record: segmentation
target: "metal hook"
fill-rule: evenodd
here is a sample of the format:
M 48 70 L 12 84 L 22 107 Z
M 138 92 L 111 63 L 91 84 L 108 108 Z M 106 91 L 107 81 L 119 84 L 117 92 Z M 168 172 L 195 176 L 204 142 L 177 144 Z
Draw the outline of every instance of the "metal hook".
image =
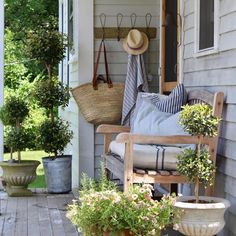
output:
M 131 26 L 133 30 L 135 27 L 137 16 L 135 13 L 132 13 L 130 16 L 131 22 Z
M 150 40 L 150 34 L 149 30 L 151 23 L 152 17 L 151 13 L 147 13 L 145 17 L 146 23 L 146 31 L 149 42 Z
M 123 18 L 123 14 L 122 13 L 118 13 L 117 16 L 117 40 L 120 41 L 120 28 Z
M 105 30 L 106 20 L 106 16 L 103 12 L 101 15 L 100 13 L 99 19 L 100 17 L 100 21 L 102 28 L 103 33 L 102 34 L 102 40 L 104 40 L 105 36 Z
M 146 27 L 149 28 L 151 24 L 152 17 L 151 13 L 147 13 L 145 17 L 146 23 Z

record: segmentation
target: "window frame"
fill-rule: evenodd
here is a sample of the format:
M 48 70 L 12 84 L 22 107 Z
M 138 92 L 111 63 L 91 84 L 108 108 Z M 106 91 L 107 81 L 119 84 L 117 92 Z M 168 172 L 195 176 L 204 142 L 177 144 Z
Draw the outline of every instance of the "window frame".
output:
M 69 15 L 70 11 L 69 10 L 69 0 L 65 0 L 67 1 L 67 35 L 69 32 L 69 18 L 72 17 L 73 19 L 73 36 L 72 34 L 73 39 L 72 40 L 73 44 L 72 48 L 69 48 L 68 46 L 68 64 L 73 64 L 78 62 L 78 33 L 75 29 L 75 22 L 77 22 L 78 16 L 78 1 L 71 0 L 72 1 L 72 6 L 73 8 L 72 15 Z
M 72 0 L 68 0 L 68 6 L 67 4 L 68 10 L 68 21 L 67 19 L 68 25 L 68 35 L 70 43 L 72 43 L 71 47 L 69 47 L 70 54 L 74 55 L 73 54 L 75 53 L 74 38 L 74 1 Z M 70 26 L 71 24 L 72 29 L 70 33 Z M 71 10 L 70 6 L 71 8 L 72 6 L 72 12 L 70 12 Z
M 200 0 L 195 0 L 195 13 L 194 32 L 195 36 L 193 37 L 195 38 L 194 42 L 194 56 L 197 57 L 213 54 L 218 53 L 219 49 L 219 0 L 214 0 L 214 38 L 213 47 L 206 48 L 202 49 L 199 49 L 200 45 Z

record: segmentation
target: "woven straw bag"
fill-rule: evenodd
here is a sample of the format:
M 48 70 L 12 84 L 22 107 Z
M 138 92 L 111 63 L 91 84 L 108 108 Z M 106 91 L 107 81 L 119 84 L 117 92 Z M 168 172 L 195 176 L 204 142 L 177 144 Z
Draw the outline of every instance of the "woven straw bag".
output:
M 86 83 L 72 89 L 71 92 L 79 107 L 81 112 L 86 120 L 90 123 L 97 125 L 102 123 L 107 124 L 120 124 L 122 109 L 124 89 L 124 83 L 112 83 L 108 73 L 108 65 L 107 61 L 106 50 L 104 40 L 102 40 L 100 44 L 94 74 L 92 83 Z M 97 72 L 102 48 L 103 45 L 104 58 L 105 64 L 106 78 L 101 75 L 97 76 Z M 102 83 L 98 83 L 99 80 L 104 82 Z

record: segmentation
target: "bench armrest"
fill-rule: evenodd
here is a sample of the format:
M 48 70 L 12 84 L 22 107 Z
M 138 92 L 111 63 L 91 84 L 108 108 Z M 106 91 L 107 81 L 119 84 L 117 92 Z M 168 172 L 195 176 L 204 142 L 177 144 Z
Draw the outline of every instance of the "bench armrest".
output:
M 117 125 L 116 125 L 103 124 L 98 126 L 96 131 L 97 133 L 108 134 L 113 134 L 113 133 L 115 134 L 123 132 L 130 132 L 130 127 Z
M 116 141 L 120 143 L 128 143 L 149 144 L 198 144 L 201 138 L 201 143 L 204 144 L 210 145 L 214 143 L 215 142 L 215 138 L 210 137 L 192 136 L 183 135 L 167 136 L 158 136 L 140 135 L 128 133 L 121 133 L 116 137 Z

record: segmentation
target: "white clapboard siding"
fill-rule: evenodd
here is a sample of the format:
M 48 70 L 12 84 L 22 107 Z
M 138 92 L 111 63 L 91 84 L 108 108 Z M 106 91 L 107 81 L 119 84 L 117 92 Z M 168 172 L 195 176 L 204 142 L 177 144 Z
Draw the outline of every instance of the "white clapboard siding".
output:
M 130 15 L 134 12 L 137 16 L 135 27 L 145 27 L 146 25 L 145 15 L 150 12 L 152 16 L 151 27 L 157 27 L 157 38 L 150 41 L 148 54 L 147 52 L 144 57 L 145 62 L 149 61 L 148 62 L 148 67 L 146 63 L 146 69 L 153 75 L 153 79 L 151 83 L 149 83 L 150 89 L 153 91 L 158 91 L 158 75 L 159 53 L 159 29 L 160 7 L 159 9 L 160 1 L 158 0 L 150 0 L 146 1 L 140 0 L 95 0 L 94 11 L 94 23 L 95 27 L 101 27 L 99 15 L 103 13 L 106 15 L 106 27 L 117 27 L 117 21 L 116 16 L 119 12 L 124 15 L 122 22 L 121 27 L 131 27 L 131 22 Z M 107 54 L 109 65 L 109 73 L 112 81 L 119 82 L 124 82 L 126 77 L 127 67 L 127 53 L 123 50 L 122 39 L 119 43 L 116 39 L 105 39 Z M 103 136 L 95 133 L 95 149 L 94 147 L 95 155 L 95 177 L 98 177 L 99 173 L 101 159 L 100 158 L 103 151 Z M 100 42 L 100 39 L 94 39 L 94 58 L 96 59 Z M 101 56 L 101 63 L 99 67 L 98 74 L 104 74 L 104 60 Z
M 216 196 L 225 197 L 230 200 L 232 205 L 227 216 L 227 223 L 224 231 L 219 235 L 236 236 L 236 228 L 235 224 L 236 218 L 236 188 L 231 187 L 236 185 L 236 176 L 235 172 L 236 166 L 236 96 L 235 97 L 236 89 L 236 26 L 234 22 L 236 21 L 236 0 L 228 0 L 220 1 L 219 14 L 219 38 L 218 53 L 197 57 L 194 53 L 195 40 L 194 35 L 195 30 L 194 25 L 195 17 L 194 0 L 185 0 L 183 25 L 184 25 L 183 46 L 183 81 L 188 90 L 191 89 L 204 88 L 212 92 L 221 91 L 225 93 L 225 98 L 218 150 L 216 188 Z

